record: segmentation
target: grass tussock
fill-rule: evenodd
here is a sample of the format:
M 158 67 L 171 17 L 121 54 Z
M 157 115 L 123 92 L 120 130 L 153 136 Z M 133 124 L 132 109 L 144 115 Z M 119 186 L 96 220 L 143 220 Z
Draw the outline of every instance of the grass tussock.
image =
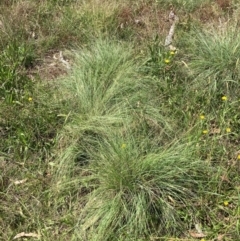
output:
M 239 49 L 240 51 L 239 42 L 238 27 L 233 25 L 229 26 L 225 24 L 221 26 L 216 30 L 206 31 L 202 33 L 197 31 L 192 38 L 196 47 L 190 66 L 194 69 L 194 73 L 197 77 L 197 81 L 200 82 L 205 81 L 206 88 L 211 89 L 213 93 L 230 93 L 239 86 L 238 82 L 239 74 L 238 70 L 239 58 Z M 202 82 L 200 85 L 203 86 Z
M 181 213 L 187 211 L 193 220 L 196 212 L 195 203 L 200 193 L 207 190 L 207 179 L 211 176 L 212 170 L 208 164 L 195 158 L 193 146 L 184 144 L 176 143 L 169 148 L 161 147 L 155 150 L 147 151 L 146 144 L 147 140 L 143 140 L 143 143 L 137 143 L 131 136 L 117 139 L 115 138 L 109 142 L 100 144 L 100 152 L 96 153 L 88 168 L 89 176 L 81 181 L 88 183 L 92 190 L 86 198 L 86 205 L 82 211 L 79 221 L 79 236 L 86 236 L 86 240 L 110 240 L 114 238 L 125 237 L 129 237 L 129 233 L 132 238 L 147 237 L 152 234 L 158 235 L 180 233 L 182 229 L 185 225 L 182 219 Z
M 162 136 L 166 133 L 165 129 L 171 130 L 171 126 L 168 122 L 167 118 L 164 118 L 155 107 L 151 101 L 151 95 L 144 90 L 154 87 L 149 80 L 137 74 L 139 66 L 135 63 L 136 59 L 133 58 L 131 50 L 122 44 L 106 41 L 101 41 L 95 43 L 89 50 L 83 51 L 76 55 L 76 65 L 72 71 L 71 75 L 63 78 L 60 83 L 59 90 L 63 95 L 62 100 L 69 108 L 67 124 L 62 138 L 60 134 L 61 143 L 73 143 L 73 149 L 78 150 L 74 155 L 86 156 L 92 146 L 97 149 L 96 139 L 100 138 L 104 139 L 108 137 L 109 130 L 116 131 L 116 134 L 124 132 L 125 126 L 131 126 L 132 130 L 136 130 L 136 132 L 146 131 L 148 129 L 149 133 L 161 130 Z M 68 161 L 64 158 L 60 157 L 60 161 L 65 165 L 69 162 L 73 162 L 76 157 L 67 157 Z M 63 167 L 63 171 L 71 169 Z

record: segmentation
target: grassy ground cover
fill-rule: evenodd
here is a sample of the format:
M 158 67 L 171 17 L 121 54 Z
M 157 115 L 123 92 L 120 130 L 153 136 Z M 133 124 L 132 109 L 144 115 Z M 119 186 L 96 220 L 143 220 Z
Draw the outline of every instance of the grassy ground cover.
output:
M 240 47 L 239 21 L 240 5 L 237 1 L 206 0 L 196 1 L 173 0 L 109 1 L 46 0 L 38 1 L 32 0 L 4 1 L 0 2 L 0 204 L 0 240 L 42 240 L 119 241 L 176 240 L 227 241 L 240 239 L 240 151 L 239 147 L 240 113 L 239 59 Z M 176 24 L 172 50 L 163 45 L 173 21 L 168 17 L 171 10 L 180 18 Z

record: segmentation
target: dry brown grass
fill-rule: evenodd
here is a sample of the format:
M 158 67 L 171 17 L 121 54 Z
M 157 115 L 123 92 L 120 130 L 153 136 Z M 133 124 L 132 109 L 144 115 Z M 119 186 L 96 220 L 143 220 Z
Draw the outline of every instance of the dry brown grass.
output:
M 226 11 L 230 9 L 232 5 L 232 1 L 230 0 L 216 0 L 215 2 L 217 3 L 220 8 L 224 11 Z

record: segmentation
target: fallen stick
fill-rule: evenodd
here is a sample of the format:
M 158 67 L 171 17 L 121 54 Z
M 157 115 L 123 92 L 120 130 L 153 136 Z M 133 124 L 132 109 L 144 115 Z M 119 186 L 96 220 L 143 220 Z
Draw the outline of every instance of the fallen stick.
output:
M 166 38 L 165 41 L 164 47 L 165 45 L 165 47 L 169 47 L 170 50 L 176 50 L 176 48 L 172 45 L 173 39 L 176 23 L 177 23 L 179 19 L 177 15 L 175 15 L 175 13 L 171 10 L 170 14 L 169 12 L 169 17 L 168 17 L 170 22 L 172 22 L 169 32 L 169 33 Z

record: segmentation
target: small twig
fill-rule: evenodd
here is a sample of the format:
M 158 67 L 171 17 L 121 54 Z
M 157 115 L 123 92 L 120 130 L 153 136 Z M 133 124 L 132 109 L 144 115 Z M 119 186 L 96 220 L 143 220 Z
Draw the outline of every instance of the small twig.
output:
M 70 69 L 70 64 L 65 60 L 64 60 L 63 56 L 62 51 L 59 52 L 59 57 L 57 57 L 55 53 L 53 56 L 53 58 L 60 61 L 62 63 L 63 63 L 64 66 L 68 69 Z

